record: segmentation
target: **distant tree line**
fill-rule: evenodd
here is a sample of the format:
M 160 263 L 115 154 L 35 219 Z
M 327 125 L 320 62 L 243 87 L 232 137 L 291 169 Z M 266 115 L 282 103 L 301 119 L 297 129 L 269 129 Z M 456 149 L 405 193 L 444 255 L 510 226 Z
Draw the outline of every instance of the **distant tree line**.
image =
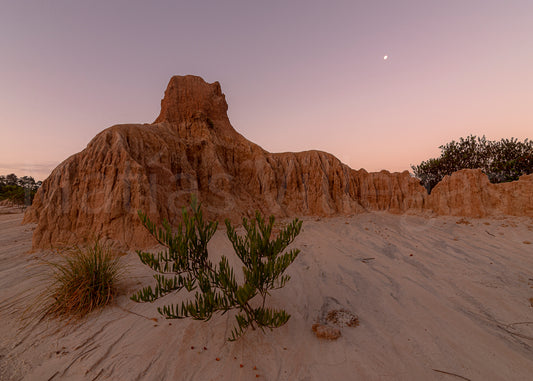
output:
M 0 175 L 0 201 L 4 200 L 8 200 L 14 204 L 22 206 L 29 206 L 32 202 L 36 192 L 43 182 L 39 181 L 35 181 L 33 177 L 29 176 L 17 177 L 14 173 L 6 175 Z
M 454 141 L 441 146 L 441 156 L 424 161 L 417 166 L 413 165 L 411 167 L 423 186 L 430 192 L 445 176 L 462 169 L 481 169 L 488 177 L 492 183 L 498 183 L 518 180 L 521 175 L 533 173 L 533 142 L 526 139 L 522 142 L 514 138 L 497 141 L 486 140 L 485 135 L 481 138 L 471 135 L 465 138 L 461 138 L 458 142 Z

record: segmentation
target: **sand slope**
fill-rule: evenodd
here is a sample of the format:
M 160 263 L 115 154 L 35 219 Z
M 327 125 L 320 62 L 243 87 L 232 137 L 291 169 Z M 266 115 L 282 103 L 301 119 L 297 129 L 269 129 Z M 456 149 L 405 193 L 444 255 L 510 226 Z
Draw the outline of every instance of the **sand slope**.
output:
M 54 321 L 34 321 L 23 329 L 18 317 L 45 285 L 39 278 L 46 269 L 38 264 L 44 253 L 27 254 L 31 244 L 31 225 L 21 226 L 22 214 L 0 214 L 0 380 L 314 380 L 456 380 L 462 378 L 442 372 L 452 373 L 470 380 L 529 380 L 533 372 L 533 310 L 529 300 L 533 295 L 533 243 L 533 222 L 530 217 L 495 220 L 470 220 L 471 224 L 455 223 L 460 219 L 449 217 L 429 218 L 371 213 L 347 218 L 305 219 L 303 231 L 294 244 L 303 251 L 290 269 L 291 279 L 286 288 L 275 293 L 271 304 L 286 309 L 293 316 L 287 325 L 273 332 L 251 332 L 236 343 L 224 342 L 233 324 L 233 316 L 218 316 L 206 323 L 189 320 L 161 320 L 154 304 L 136 304 L 127 297 L 143 284 L 151 283 L 150 273 L 132 253 L 121 258 L 128 267 L 128 278 L 123 282 L 124 292 L 114 305 L 75 325 Z M 359 315 L 360 324 L 357 328 L 344 327 L 338 341 L 318 340 L 310 327 L 328 308 L 341 306 Z M 231 247 L 222 230 L 212 240 L 212 252 L 231 254 Z M 177 301 L 176 297 L 168 296 L 164 302 Z

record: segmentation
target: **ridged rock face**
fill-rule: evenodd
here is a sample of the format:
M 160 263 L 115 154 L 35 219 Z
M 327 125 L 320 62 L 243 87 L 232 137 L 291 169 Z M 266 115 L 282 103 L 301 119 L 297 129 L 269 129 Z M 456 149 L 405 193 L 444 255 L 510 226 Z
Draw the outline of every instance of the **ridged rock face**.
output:
M 197 194 L 207 217 L 222 220 L 228 218 L 236 222 L 243 216 L 250 216 L 256 210 L 281 217 L 310 215 L 321 216 L 358 213 L 373 210 L 383 210 L 397 213 L 422 211 L 428 207 L 427 191 L 406 171 L 401 173 L 354 171 L 330 154 L 317 151 L 273 154 L 250 142 L 232 128 L 227 115 L 227 104 L 218 82 L 210 84 L 195 76 L 176 77 L 171 79 L 161 104 L 161 113 L 153 124 L 116 125 L 98 134 L 83 151 L 68 158 L 55 169 L 36 194 L 33 205 L 26 213 L 24 222 L 37 222 L 33 238 L 33 249 L 79 244 L 95 238 L 109 240 L 122 248 L 137 248 L 149 246 L 155 243 L 141 225 L 136 211 L 143 210 L 156 224 L 165 219 L 176 227 L 181 218 L 181 207 L 189 203 L 191 193 Z M 458 194 L 452 197 L 453 189 L 464 189 L 464 184 L 454 179 L 436 187 L 431 196 L 431 204 L 441 214 L 472 213 L 460 203 L 469 201 Z M 519 202 L 511 196 L 502 205 L 504 212 L 517 210 Z M 476 175 L 479 183 L 471 186 L 473 194 L 487 185 Z M 521 186 L 527 192 L 531 185 Z M 485 206 L 483 196 L 480 203 Z
M 203 113 L 206 116 L 219 121 L 229 122 L 227 115 L 228 106 L 226 102 L 225 97 L 218 82 L 211 84 L 205 82 L 200 77 L 192 76 L 179 77 L 175 76 L 170 80 L 161 103 L 161 110 L 160 114 L 154 123 L 168 122 L 169 123 L 177 123 L 186 122 L 196 118 Z
M 426 190 L 420 185 L 419 181 L 411 176 L 407 170 L 401 173 L 391 173 L 384 170 L 380 172 L 368 173 L 363 169 L 358 171 L 353 171 L 353 176 L 356 182 L 357 194 L 357 199 L 362 206 L 367 210 L 381 210 L 399 214 L 408 211 L 413 213 L 422 211 L 425 206 L 427 194 Z
M 451 176 L 447 176 L 435 186 L 428 198 L 428 207 L 439 215 L 452 215 L 476 217 L 490 217 L 506 215 L 523 216 L 533 216 L 533 175 L 524 175 L 517 181 L 507 183 L 491 184 L 487 176 L 478 170 L 463 170 L 455 172 Z

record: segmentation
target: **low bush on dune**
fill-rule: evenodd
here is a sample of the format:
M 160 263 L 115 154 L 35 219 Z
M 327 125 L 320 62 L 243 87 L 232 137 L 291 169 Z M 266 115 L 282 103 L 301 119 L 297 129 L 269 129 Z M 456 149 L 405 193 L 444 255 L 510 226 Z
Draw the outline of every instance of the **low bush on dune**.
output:
M 462 169 L 481 169 L 488 177 L 492 183 L 515 181 L 522 175 L 533 173 L 533 142 L 526 139 L 522 142 L 514 138 L 497 141 L 490 141 L 483 137 L 470 136 L 457 141 L 453 141 L 439 147 L 441 151 L 441 157 L 426 160 L 416 166 L 411 166 L 416 177 L 420 180 L 422 185 L 430 192 L 445 176 Z
M 145 287 L 130 298 L 138 302 L 151 302 L 172 292 L 178 292 L 183 289 L 190 292 L 195 291 L 194 298 L 178 304 L 173 304 L 158 308 L 158 312 L 167 319 L 184 318 L 189 317 L 199 320 L 208 321 L 216 311 L 224 313 L 236 309 L 236 325 L 229 340 L 234 341 L 249 328 L 272 329 L 284 325 L 291 317 L 283 310 L 277 310 L 265 307 L 266 298 L 272 290 L 282 288 L 290 278 L 285 272 L 288 267 L 297 257 L 299 250 L 295 249 L 283 252 L 301 231 L 302 222 L 296 219 L 283 228 L 275 238 L 271 239 L 274 223 L 273 215 L 266 221 L 260 213 L 256 212 L 255 218 L 250 220 L 243 218 L 244 236 L 239 236 L 230 222 L 226 219 L 227 235 L 239 259 L 242 263 L 242 284 L 237 281 L 234 270 L 224 255 L 216 265 L 208 259 L 207 245 L 217 229 L 217 222 L 204 222 L 200 206 L 194 197 L 191 203 L 191 214 L 183 208 L 183 221 L 175 234 L 167 222 L 159 229 L 143 213 L 139 212 L 142 223 L 166 250 L 155 254 L 138 251 L 140 260 L 155 271 L 156 287 Z
M 85 249 L 76 248 L 65 254 L 63 259 L 58 262 L 45 262 L 52 268 L 53 272 L 51 284 L 45 292 L 46 300 L 43 313 L 56 317 L 82 317 L 94 310 L 102 307 L 112 302 L 117 293 L 117 283 L 122 273 L 119 263 L 119 258 L 111 253 L 107 247 L 97 241 Z

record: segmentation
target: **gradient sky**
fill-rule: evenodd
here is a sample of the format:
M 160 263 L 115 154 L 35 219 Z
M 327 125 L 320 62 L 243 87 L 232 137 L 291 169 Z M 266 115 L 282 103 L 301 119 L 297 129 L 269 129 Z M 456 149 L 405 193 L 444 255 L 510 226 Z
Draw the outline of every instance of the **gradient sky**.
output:
M 31 175 L 42 181 L 59 162 L 82 150 L 99 131 L 118 123 L 151 123 L 159 113 L 160 100 L 171 75 L 196 74 L 210 82 L 219 81 L 229 105 L 229 116 L 233 126 L 248 139 L 273 152 L 320 149 L 331 153 L 355 169 L 400 171 L 440 153 L 438 146 L 468 134 L 485 135 L 492 140 L 504 137 L 533 138 L 533 1 L 506 0 L 298 1 L 14 1 L 0 0 L 0 174 Z

